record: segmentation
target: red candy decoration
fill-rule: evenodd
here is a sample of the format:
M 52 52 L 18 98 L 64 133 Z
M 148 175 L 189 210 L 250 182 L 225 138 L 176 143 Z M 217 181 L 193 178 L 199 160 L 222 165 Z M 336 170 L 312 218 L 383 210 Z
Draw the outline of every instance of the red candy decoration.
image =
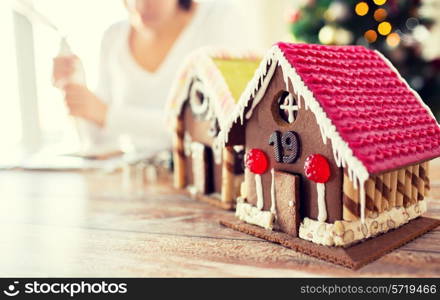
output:
M 323 183 L 327 182 L 330 176 L 330 167 L 328 162 L 326 158 L 319 154 L 312 154 L 307 157 L 305 161 L 304 170 L 307 178 L 315 182 L 319 183 Z
M 258 174 L 262 174 L 267 170 L 268 166 L 268 159 L 266 155 L 262 150 L 253 148 L 249 150 L 246 155 L 245 160 L 246 167 L 253 173 Z

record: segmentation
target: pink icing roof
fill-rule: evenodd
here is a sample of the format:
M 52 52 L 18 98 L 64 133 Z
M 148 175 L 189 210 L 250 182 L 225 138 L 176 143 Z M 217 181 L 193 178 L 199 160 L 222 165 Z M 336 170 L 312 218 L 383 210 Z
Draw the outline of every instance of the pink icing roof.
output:
M 371 174 L 399 168 L 408 165 L 440 156 L 440 128 L 428 109 L 400 77 L 378 53 L 361 46 L 328 46 L 320 45 L 277 43 L 287 60 L 296 71 L 310 90 L 336 128 L 337 132 L 352 150 L 355 157 L 359 159 Z

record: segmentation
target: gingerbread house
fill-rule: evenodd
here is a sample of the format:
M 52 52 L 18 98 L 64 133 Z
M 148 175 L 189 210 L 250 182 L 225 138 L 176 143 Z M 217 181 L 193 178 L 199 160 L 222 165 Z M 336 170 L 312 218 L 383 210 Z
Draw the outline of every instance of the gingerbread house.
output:
M 236 104 L 236 102 L 259 65 L 262 56 L 246 51 L 235 51 L 210 48 L 203 48 L 190 55 L 184 63 L 173 86 L 168 105 L 169 118 L 173 125 L 174 187 L 187 190 L 195 197 L 225 209 L 231 209 L 234 205 L 243 177 L 243 146 L 238 143 L 230 147 L 214 148 L 214 142 Z
M 429 109 L 381 54 L 361 46 L 335 46 L 280 43 L 273 46 L 261 63 L 255 75 L 246 88 L 229 119 L 217 139 L 218 147 L 229 147 L 238 141 L 245 146 L 245 178 L 235 214 L 241 222 L 222 222 L 230 227 L 268 239 L 316 256 L 336 261 L 339 255 L 328 253 L 329 249 L 311 250 L 310 244 L 346 248 L 400 227 L 409 222 L 406 228 L 427 210 L 427 196 L 429 189 L 429 161 L 440 155 L 440 128 Z M 385 252 L 415 237 L 413 233 L 403 233 L 396 240 L 381 248 Z M 413 225 L 419 235 L 438 225 L 437 219 Z M 352 267 L 360 265 L 350 260 L 344 264 Z M 295 242 L 295 238 L 312 243 Z

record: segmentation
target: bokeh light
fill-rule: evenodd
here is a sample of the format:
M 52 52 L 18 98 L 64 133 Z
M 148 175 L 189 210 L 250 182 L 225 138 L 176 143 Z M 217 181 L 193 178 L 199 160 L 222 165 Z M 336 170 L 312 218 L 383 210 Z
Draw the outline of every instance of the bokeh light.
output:
M 399 34 L 395 32 L 394 32 L 390 34 L 389 34 L 386 39 L 387 44 L 391 47 L 395 47 L 399 45 L 401 39 L 400 38 Z
M 387 35 L 391 32 L 392 28 L 391 24 L 388 22 L 381 22 L 378 26 L 378 32 L 382 35 Z
M 327 25 L 323 27 L 322 27 L 320 31 L 319 32 L 318 37 L 321 43 L 324 44 L 334 44 L 335 41 L 336 31 L 334 27 Z
M 374 13 L 374 19 L 379 22 L 383 21 L 387 16 L 388 14 L 386 10 L 382 8 L 378 8 L 380 9 L 376 9 Z
M 377 5 L 382 5 L 386 3 L 388 1 L 386 0 L 374 0 L 374 3 Z
M 335 44 L 338 45 L 345 45 L 350 44 L 353 40 L 353 34 L 349 31 L 345 29 L 341 28 L 339 28 L 336 30 L 335 39 Z
M 419 24 L 419 20 L 417 18 L 411 17 L 407 19 L 405 23 L 407 28 L 410 30 L 414 30 Z
M 364 35 L 365 41 L 366 39 L 368 43 L 374 43 L 377 39 L 377 35 L 376 31 L 373 30 L 369 30 L 365 32 Z
M 365 2 L 359 2 L 355 7 L 355 11 L 357 15 L 362 16 L 366 15 L 368 13 L 369 9 L 369 7 L 367 3 Z

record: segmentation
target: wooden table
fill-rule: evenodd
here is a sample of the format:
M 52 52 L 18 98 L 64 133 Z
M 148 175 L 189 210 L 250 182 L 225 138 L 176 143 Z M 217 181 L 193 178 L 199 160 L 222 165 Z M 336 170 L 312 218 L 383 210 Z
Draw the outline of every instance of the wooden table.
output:
M 440 227 L 357 271 L 352 271 L 293 251 L 285 248 L 220 226 L 218 220 L 230 212 L 221 211 L 206 204 L 194 201 L 185 196 L 176 194 L 162 186 L 150 186 L 142 193 L 121 187 L 121 174 L 111 174 L 62 172 L 1 171 L 0 179 L 0 276 L 16 277 L 31 276 L 66 276 L 83 277 L 88 276 L 153 277 L 248 277 L 349 276 L 431 276 L 440 277 Z M 432 164 L 432 197 L 440 200 L 440 160 Z M 440 218 L 440 201 L 432 200 L 429 204 L 429 216 Z

